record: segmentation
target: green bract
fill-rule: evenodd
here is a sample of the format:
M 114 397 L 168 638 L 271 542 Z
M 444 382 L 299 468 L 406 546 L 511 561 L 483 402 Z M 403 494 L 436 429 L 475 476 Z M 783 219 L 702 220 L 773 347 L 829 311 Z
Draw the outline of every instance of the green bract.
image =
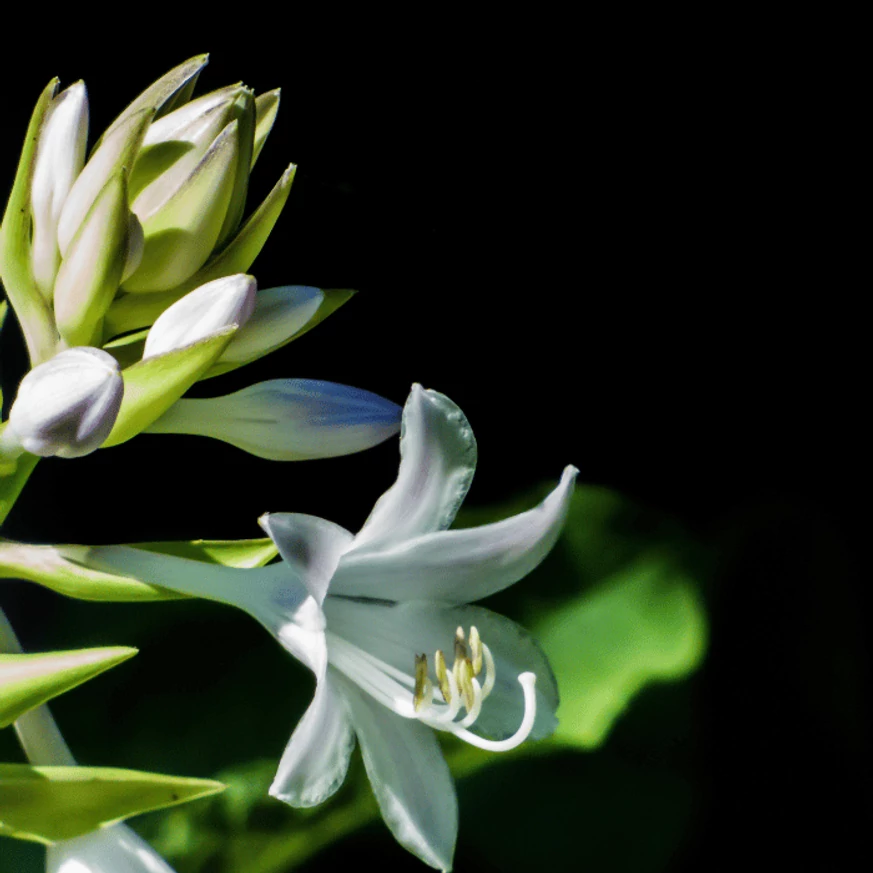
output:
M 34 766 L 0 763 L 0 835 L 47 843 L 76 837 L 140 813 L 172 806 L 222 791 L 223 784 L 210 780 L 186 778 L 110 768 L 67 766 Z
M 38 654 L 0 654 L 0 728 L 8 726 L 22 714 L 69 690 L 133 656 L 138 650 L 126 647 L 108 647 Z

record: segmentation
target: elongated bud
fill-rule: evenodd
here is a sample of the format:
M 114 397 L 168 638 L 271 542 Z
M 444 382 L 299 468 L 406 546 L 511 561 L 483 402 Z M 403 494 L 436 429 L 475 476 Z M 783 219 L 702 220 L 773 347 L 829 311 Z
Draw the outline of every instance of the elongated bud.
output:
M 209 93 L 187 103 L 176 109 L 152 123 L 143 141 L 143 151 L 158 144 L 177 141 L 185 142 L 194 146 L 201 146 L 203 152 L 220 132 L 233 118 L 233 108 L 238 98 L 247 90 L 241 85 L 233 85 Z
M 253 313 L 257 286 L 254 278 L 243 273 L 204 284 L 173 304 L 160 315 L 150 330 L 145 342 L 143 359 L 154 357 L 191 344 L 205 338 L 230 325 L 243 325 Z
M 118 364 L 112 356 L 97 348 L 79 347 L 64 351 L 30 371 L 21 382 L 17 397 L 11 409 L 5 439 L 14 438 L 26 451 L 42 456 L 79 457 L 96 450 L 109 435 L 119 410 L 123 394 L 123 382 Z
M 150 111 L 144 110 L 129 117 L 102 140 L 100 146 L 92 155 L 78 177 L 65 201 L 58 225 L 58 243 L 62 257 L 67 257 L 68 249 L 96 199 L 111 177 L 123 169 L 131 167 L 152 116 Z
M 143 224 L 145 242 L 141 265 L 123 287 L 130 292 L 155 292 L 173 288 L 192 276 L 208 259 L 218 241 L 234 192 L 240 148 L 239 122 L 233 121 L 225 127 L 202 157 L 192 166 L 183 158 L 139 194 L 131 206 Z
M 127 185 L 122 171 L 110 178 L 98 195 L 70 245 L 55 282 L 55 312 L 59 331 L 69 346 L 87 345 L 99 342 L 102 320 L 124 277 L 135 267 L 142 250 L 142 236 L 137 219 L 128 209 Z
M 84 164 L 88 129 L 88 101 L 85 85 L 81 80 L 60 93 L 52 102 L 47 119 L 42 128 L 36 154 L 31 190 L 32 232 L 32 264 L 34 276 L 40 291 L 47 300 L 51 300 L 54 281 L 60 261 L 57 237 L 58 222 L 66 199 Z
M 311 380 L 272 380 L 249 386 L 228 396 L 205 399 L 180 399 L 149 427 L 149 432 L 193 434 L 208 436 L 225 441 L 259 457 L 287 461 L 339 456 L 367 449 L 385 440 L 399 431 L 401 410 L 396 404 L 369 392 L 333 383 Z

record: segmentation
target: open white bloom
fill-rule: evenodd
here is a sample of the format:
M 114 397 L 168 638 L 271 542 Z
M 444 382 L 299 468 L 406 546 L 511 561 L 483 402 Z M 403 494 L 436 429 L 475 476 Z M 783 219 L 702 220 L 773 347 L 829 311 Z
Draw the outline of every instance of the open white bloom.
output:
M 515 583 L 537 566 L 553 546 L 565 519 L 576 471 L 568 466 L 557 488 L 538 507 L 497 523 L 469 529 L 448 530 L 470 484 L 476 460 L 475 439 L 464 415 L 448 398 L 415 385 L 404 410 L 400 470 L 394 486 L 382 496 L 357 536 L 330 522 L 307 515 L 269 514 L 260 523 L 276 543 L 284 562 L 253 571 L 229 568 L 122 547 L 103 547 L 71 552 L 68 556 L 98 569 L 124 573 L 165 587 L 239 606 L 263 623 L 291 653 L 310 667 L 318 680 L 315 697 L 284 752 L 271 794 L 295 806 L 310 806 L 326 800 L 344 780 L 356 736 L 384 819 L 399 842 L 430 866 L 450 870 L 457 830 L 457 803 L 453 784 L 434 731 L 445 731 L 481 748 L 502 751 L 553 732 L 558 698 L 556 685 L 544 653 L 523 629 L 506 618 L 470 604 Z

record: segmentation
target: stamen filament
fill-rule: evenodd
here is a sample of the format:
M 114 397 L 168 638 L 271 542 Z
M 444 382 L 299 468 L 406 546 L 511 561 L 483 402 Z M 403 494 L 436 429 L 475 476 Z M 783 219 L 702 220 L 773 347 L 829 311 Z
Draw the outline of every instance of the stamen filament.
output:
M 518 680 L 523 689 L 525 707 L 523 719 L 517 731 L 513 736 L 501 741 L 492 741 L 478 736 L 460 727 L 451 731 L 459 738 L 481 749 L 496 752 L 504 752 L 515 748 L 525 741 L 531 732 L 536 716 L 536 677 L 534 673 L 526 672 L 519 675 Z

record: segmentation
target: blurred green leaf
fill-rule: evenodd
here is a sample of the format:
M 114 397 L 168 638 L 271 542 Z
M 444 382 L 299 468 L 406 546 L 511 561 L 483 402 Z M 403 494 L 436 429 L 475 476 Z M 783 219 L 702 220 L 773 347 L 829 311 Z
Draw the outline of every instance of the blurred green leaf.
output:
M 552 664 L 561 694 L 557 740 L 584 748 L 595 748 L 605 741 L 616 718 L 626 709 L 638 692 L 650 682 L 680 678 L 692 672 L 702 661 L 706 644 L 706 621 L 703 606 L 693 582 L 659 556 L 638 560 L 588 593 L 582 595 L 537 623 L 533 629 Z
M 0 764 L 0 834 L 40 842 L 51 842 L 75 837 L 143 812 L 175 805 L 222 791 L 225 786 L 212 780 L 193 779 L 109 768 L 75 767 L 37 767 L 15 764 Z
M 0 728 L 8 726 L 22 714 L 34 708 L 121 663 L 137 653 L 137 649 L 126 647 L 104 647 L 69 651 L 34 654 L 0 654 Z

